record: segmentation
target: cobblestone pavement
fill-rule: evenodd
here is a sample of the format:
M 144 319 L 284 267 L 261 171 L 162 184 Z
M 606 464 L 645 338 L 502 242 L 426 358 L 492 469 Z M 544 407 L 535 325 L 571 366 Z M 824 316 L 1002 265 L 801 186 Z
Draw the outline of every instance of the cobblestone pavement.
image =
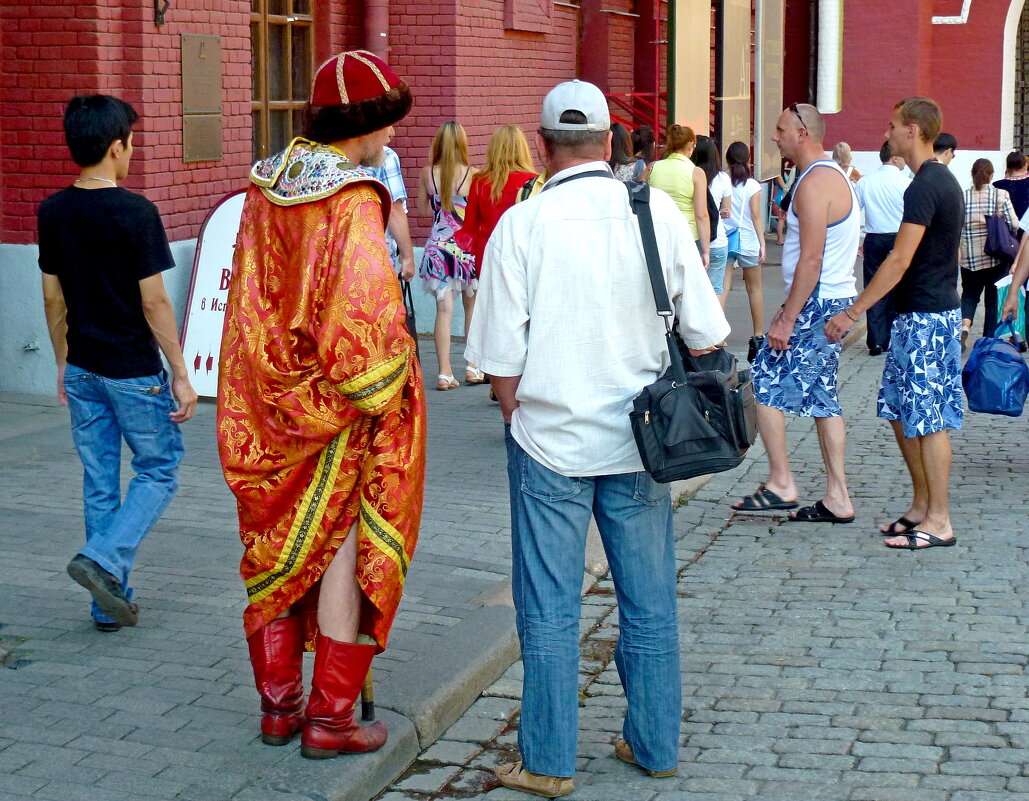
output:
M 841 394 L 848 421 L 848 469 L 858 520 L 847 526 L 789 524 L 783 516 L 733 515 L 727 505 L 764 479 L 764 454 L 757 445 L 743 468 L 715 477 L 676 514 L 685 713 L 679 775 L 670 779 L 652 779 L 613 758 L 611 742 L 619 733 L 624 704 L 611 655 L 618 628 L 611 586 L 603 581 L 584 599 L 579 754 L 574 800 L 593 801 L 1018 801 L 1029 798 L 1029 636 L 1027 453 L 1025 420 L 969 414 L 964 430 L 956 434 L 951 502 L 958 546 L 918 553 L 883 548 L 875 527 L 906 510 L 908 479 L 886 424 L 874 418 L 874 402 L 882 361 L 853 346 L 841 361 Z M 496 762 L 514 759 L 521 671 L 518 662 L 383 795 L 379 801 L 425 801 L 448 798 L 525 799 L 529 796 L 500 787 L 491 774 Z M 787 433 L 803 499 L 819 499 L 822 467 L 813 421 L 793 420 Z
M 65 565 L 82 541 L 81 468 L 71 442 L 67 413 L 51 399 L 5 394 L 0 399 L 0 626 L 0 801 L 32 799 L 119 801 L 217 801 L 231 798 L 249 782 L 295 755 L 295 748 L 270 749 L 259 744 L 259 709 L 240 621 L 245 597 L 237 571 L 241 553 L 232 498 L 224 483 L 214 449 L 214 404 L 202 403 L 195 419 L 183 426 L 187 448 L 178 495 L 142 545 L 133 581 L 142 610 L 140 626 L 112 634 L 98 634 L 90 624 L 87 595 L 65 574 Z M 447 393 L 429 391 L 429 468 L 420 541 L 388 649 L 375 663 L 379 699 L 388 705 L 391 675 L 434 648 L 450 631 L 461 626 L 508 577 L 510 564 L 505 456 L 498 408 L 487 400 L 488 387 L 463 387 Z M 431 342 L 421 341 L 423 352 L 436 372 Z M 122 477 L 132 476 L 126 455 Z
M 240 620 L 245 595 L 237 571 L 240 554 L 233 501 L 222 479 L 214 444 L 214 407 L 205 402 L 183 430 L 187 445 L 179 493 L 141 547 L 133 581 L 142 610 L 141 625 L 111 635 L 95 632 L 89 620 L 86 594 L 66 576 L 65 565 L 82 540 L 81 469 L 71 442 L 67 414 L 53 399 L 0 393 L 0 694 L 0 801 L 229 801 L 292 801 L 298 798 L 371 797 L 418 752 L 411 728 L 394 727 L 389 748 L 400 749 L 382 766 L 366 756 L 317 764 L 298 758 L 296 746 L 272 750 L 259 744 L 258 706 Z M 464 387 L 447 393 L 428 391 L 428 474 L 420 539 L 387 651 L 374 662 L 378 703 L 408 716 L 425 745 L 489 680 L 475 662 L 483 655 L 498 661 L 498 621 L 509 625 L 510 610 L 502 605 L 510 570 L 505 452 L 497 407 L 486 400 L 487 387 Z M 746 298 L 739 280 L 730 300 L 734 347 L 746 348 Z M 765 271 L 768 304 L 783 294 L 777 268 Z M 430 383 L 437 370 L 432 340 L 419 343 Z M 460 341 L 453 345 L 454 366 L 463 367 Z M 460 646 L 477 639 L 480 652 Z M 132 475 L 126 453 L 122 477 Z M 440 714 L 440 704 L 449 704 L 448 716 Z

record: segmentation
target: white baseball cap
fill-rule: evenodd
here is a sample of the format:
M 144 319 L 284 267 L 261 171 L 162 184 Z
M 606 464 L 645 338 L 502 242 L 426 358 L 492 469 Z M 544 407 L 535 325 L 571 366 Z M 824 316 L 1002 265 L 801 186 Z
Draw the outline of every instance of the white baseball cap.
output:
M 610 129 L 610 117 L 607 100 L 599 88 L 591 83 L 576 79 L 559 84 L 548 93 L 543 103 L 541 122 L 541 128 L 549 130 L 580 131 L 606 131 Z M 586 117 L 586 123 L 572 123 L 559 121 L 565 111 L 578 111 Z

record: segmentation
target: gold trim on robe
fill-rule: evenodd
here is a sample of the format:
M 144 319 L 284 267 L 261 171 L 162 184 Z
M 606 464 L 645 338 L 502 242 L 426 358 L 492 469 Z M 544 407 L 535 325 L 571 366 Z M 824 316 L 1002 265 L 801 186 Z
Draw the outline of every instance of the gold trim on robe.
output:
M 358 537 L 356 577 L 364 597 L 358 633 L 372 637 L 380 650 L 385 647 L 417 541 L 425 471 L 425 399 L 415 345 L 408 332 L 400 287 L 384 243 L 384 200 L 378 184 L 356 169 L 330 194 L 319 198 L 310 186 L 288 186 L 292 149 L 266 164 L 246 197 L 233 263 L 220 362 L 218 412 L 218 448 L 227 483 L 236 497 L 244 552 L 240 569 L 249 597 L 243 620 L 247 637 L 300 601 L 304 611 L 316 610 L 318 581 L 352 530 Z M 314 641 L 316 614 L 306 614 L 308 644 Z M 304 198 L 279 206 L 267 192 Z M 339 160 L 339 151 L 323 154 Z

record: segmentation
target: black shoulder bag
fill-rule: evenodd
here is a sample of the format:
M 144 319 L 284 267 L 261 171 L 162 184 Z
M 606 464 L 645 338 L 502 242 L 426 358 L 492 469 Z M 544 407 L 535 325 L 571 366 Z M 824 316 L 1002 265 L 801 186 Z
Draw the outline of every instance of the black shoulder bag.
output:
M 749 369 L 738 370 L 735 356 L 720 348 L 699 357 L 693 357 L 674 331 L 674 314 L 664 282 L 649 203 L 649 186 L 645 184 L 627 184 L 632 208 L 638 219 L 648 270 L 658 315 L 664 320 L 671 366 L 657 381 L 645 387 L 633 400 L 633 408 L 629 415 L 632 429 L 645 469 L 657 481 L 663 483 L 729 470 L 739 465 L 756 437 L 756 410 L 754 392 Z

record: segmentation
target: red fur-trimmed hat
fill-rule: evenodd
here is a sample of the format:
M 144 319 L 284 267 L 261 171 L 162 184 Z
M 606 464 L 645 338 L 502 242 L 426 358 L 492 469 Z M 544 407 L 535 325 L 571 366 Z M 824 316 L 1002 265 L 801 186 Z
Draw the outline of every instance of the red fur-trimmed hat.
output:
M 347 51 L 329 59 L 318 69 L 312 87 L 310 105 L 314 107 L 337 107 L 336 123 L 344 123 L 350 136 L 356 137 L 391 125 L 403 118 L 410 110 L 413 100 L 409 87 L 381 58 L 368 51 Z

